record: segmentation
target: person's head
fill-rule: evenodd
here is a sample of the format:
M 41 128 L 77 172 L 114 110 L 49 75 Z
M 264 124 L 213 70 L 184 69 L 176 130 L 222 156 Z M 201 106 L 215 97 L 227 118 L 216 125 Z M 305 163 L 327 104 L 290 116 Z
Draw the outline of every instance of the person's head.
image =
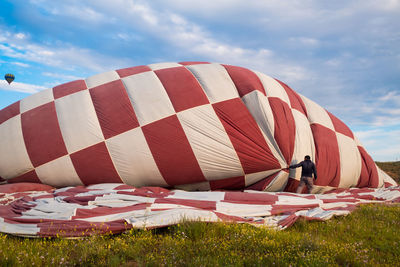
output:
M 310 156 L 308 155 L 306 155 L 304 159 L 306 160 L 310 160 Z

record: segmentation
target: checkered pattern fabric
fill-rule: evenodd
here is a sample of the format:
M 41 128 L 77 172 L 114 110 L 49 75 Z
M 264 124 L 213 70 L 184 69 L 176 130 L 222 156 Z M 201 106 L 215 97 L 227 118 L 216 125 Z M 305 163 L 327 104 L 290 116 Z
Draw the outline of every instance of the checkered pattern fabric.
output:
M 176 224 L 183 221 L 190 221 L 247 223 L 252 225 L 268 227 L 282 230 L 292 225 L 297 219 L 304 217 L 308 220 L 327 220 L 334 216 L 346 215 L 355 209 L 357 205 L 368 203 L 400 203 L 400 187 L 381 188 L 377 189 L 367 188 L 337 189 L 329 193 L 311 195 L 280 192 L 241 191 L 223 191 L 191 192 L 179 190 L 169 190 L 159 187 L 147 187 L 137 188 L 123 184 L 99 184 L 87 187 L 81 186 L 56 189 L 44 185 L 20 183 L 18 184 L 0 185 L 0 232 L 27 237 L 46 237 L 50 236 L 79 237 L 96 234 L 119 233 L 134 228 L 156 228 Z
M 312 101 L 294 91 L 285 84 L 264 74 L 240 67 L 204 62 L 181 62 L 153 64 L 111 71 L 57 86 L 32 95 L 0 111 L 0 179 L 8 183 L 25 182 L 41 183 L 57 187 L 109 183 L 123 183 L 135 186 L 155 186 L 180 188 L 189 190 L 240 189 L 246 188 L 269 191 L 294 191 L 300 178 L 300 170 L 283 171 L 288 165 L 301 161 L 308 154 L 316 164 L 318 175 L 316 191 L 334 188 L 365 187 L 382 187 L 386 184 L 395 185 L 394 181 L 379 169 L 348 127 L 336 117 Z

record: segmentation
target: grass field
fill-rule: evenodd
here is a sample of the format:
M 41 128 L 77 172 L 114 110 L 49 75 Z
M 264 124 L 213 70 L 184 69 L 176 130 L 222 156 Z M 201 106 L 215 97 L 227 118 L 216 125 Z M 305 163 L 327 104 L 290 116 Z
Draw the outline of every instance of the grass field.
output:
M 325 222 L 309 222 L 301 220 L 285 231 L 276 231 L 263 228 L 257 228 L 249 225 L 231 224 L 184 223 L 166 228 L 153 230 L 132 230 L 121 235 L 97 236 L 81 239 L 26 239 L 0 234 L 0 266 L 15 266 L 19 265 L 52 266 L 60 265 L 75 266 L 140 266 L 144 265 L 157 266 L 163 265 L 174 266 L 220 266 L 231 265 L 286 266 L 290 265 L 311 266 L 363 266 L 367 265 L 398 266 L 400 257 L 400 206 L 369 205 L 360 207 L 349 216 L 335 218 Z M 393 173 L 400 171 L 400 165 L 394 165 Z
M 377 165 L 394 179 L 398 183 L 400 183 L 400 161 L 395 161 L 397 162 L 376 162 Z

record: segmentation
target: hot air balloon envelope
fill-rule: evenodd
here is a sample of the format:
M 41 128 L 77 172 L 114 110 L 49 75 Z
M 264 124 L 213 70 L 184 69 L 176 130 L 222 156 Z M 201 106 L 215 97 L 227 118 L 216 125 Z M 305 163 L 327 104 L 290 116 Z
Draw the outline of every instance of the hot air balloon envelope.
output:
M 202 62 L 182 62 L 178 63 L 161 63 L 116 70 L 60 85 L 38 92 L 0 111 L 0 177 L 8 183 L 23 182 L 42 183 L 57 187 L 106 183 L 123 183 L 137 187 L 144 186 L 174 187 L 190 190 L 242 189 L 272 191 L 295 191 L 301 176 L 300 168 L 287 170 L 287 166 L 301 162 L 306 154 L 315 162 L 318 176 L 314 187 L 319 190 L 330 190 L 334 188 L 365 187 L 382 187 L 386 184 L 396 185 L 394 181 L 376 166 L 372 158 L 346 125 L 331 113 L 309 99 L 297 93 L 284 83 L 262 73 L 235 66 Z

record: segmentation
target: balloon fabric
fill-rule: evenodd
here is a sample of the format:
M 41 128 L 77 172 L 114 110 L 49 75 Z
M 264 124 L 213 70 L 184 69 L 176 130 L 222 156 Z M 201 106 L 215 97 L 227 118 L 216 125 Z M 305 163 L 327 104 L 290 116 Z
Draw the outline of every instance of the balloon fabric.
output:
M 259 72 L 236 66 L 204 62 L 181 62 L 177 63 L 160 63 L 121 69 L 95 75 L 86 79 L 62 84 L 29 96 L 7 107 L 0 111 L 0 180 L 7 183 L 30 182 L 44 184 L 59 188 L 63 187 L 107 183 L 123 183 L 136 187 L 151 186 L 192 190 L 232 190 L 295 191 L 300 179 L 301 169 L 285 169 L 292 164 L 299 163 L 308 154 L 315 163 L 318 175 L 314 188 L 314 193 L 340 188 L 364 187 L 377 188 L 396 184 L 393 179 L 378 168 L 371 157 L 350 129 L 338 118 L 308 98 L 296 92 L 283 82 Z

